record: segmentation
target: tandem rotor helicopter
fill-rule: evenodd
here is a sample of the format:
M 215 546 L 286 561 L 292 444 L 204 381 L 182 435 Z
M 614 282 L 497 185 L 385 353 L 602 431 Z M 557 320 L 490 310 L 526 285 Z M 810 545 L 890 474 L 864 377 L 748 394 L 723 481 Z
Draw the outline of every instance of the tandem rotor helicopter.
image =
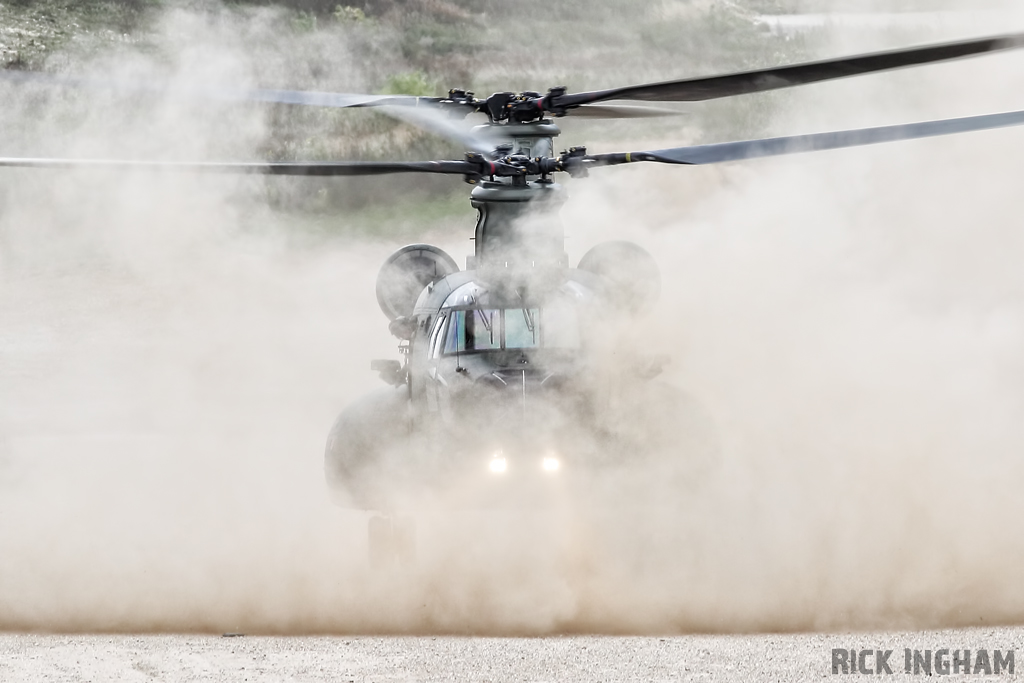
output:
M 605 328 L 656 301 L 661 281 L 655 259 L 637 244 L 614 241 L 596 246 L 571 267 L 557 210 L 566 197 L 556 175 L 585 178 L 591 170 L 631 163 L 701 165 L 1024 125 L 1024 111 L 817 134 L 618 153 L 590 154 L 583 145 L 556 152 L 557 119 L 567 115 L 605 118 L 661 116 L 666 110 L 606 102 L 693 102 L 759 92 L 1024 47 L 1023 33 L 713 76 L 574 93 L 561 86 L 542 92 L 499 92 L 482 99 L 465 90 L 452 90 L 444 97 L 380 96 L 282 90 L 194 91 L 203 97 L 325 107 L 371 107 L 465 145 L 464 159 L 432 161 L 317 161 L 197 163 L 47 158 L 0 158 L 5 167 L 139 169 L 305 176 L 344 176 L 425 173 L 457 175 L 473 186 L 469 200 L 479 214 L 465 271 L 442 249 L 421 243 L 403 247 L 384 262 L 377 279 L 375 295 L 399 344 L 400 360 L 380 360 L 370 363 L 388 385 L 344 410 L 330 432 L 324 458 L 328 486 L 340 504 L 385 513 L 369 520 L 370 551 L 379 558 L 408 556 L 413 544 L 411 527 L 393 514 L 401 508 L 451 496 L 452 491 L 469 492 L 465 503 L 532 505 L 551 486 L 585 485 L 589 471 L 638 461 L 641 449 L 663 449 L 683 463 L 714 440 L 698 418 L 680 425 L 686 398 L 651 380 L 659 374 L 664 358 L 637 356 L 622 384 L 605 383 L 593 353 Z M 127 86 L 31 72 L 4 71 L 0 79 L 76 86 L 123 87 Z M 487 121 L 472 128 L 462 120 L 481 113 Z

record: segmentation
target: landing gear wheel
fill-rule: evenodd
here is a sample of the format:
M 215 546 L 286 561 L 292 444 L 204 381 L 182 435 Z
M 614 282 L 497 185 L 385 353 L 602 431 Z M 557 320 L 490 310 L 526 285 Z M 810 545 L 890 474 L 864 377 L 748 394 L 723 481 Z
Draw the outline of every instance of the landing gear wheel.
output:
M 368 524 L 368 553 L 371 567 L 378 569 L 400 566 L 410 566 L 415 562 L 416 550 L 415 522 L 409 517 L 392 517 L 376 515 L 370 518 Z

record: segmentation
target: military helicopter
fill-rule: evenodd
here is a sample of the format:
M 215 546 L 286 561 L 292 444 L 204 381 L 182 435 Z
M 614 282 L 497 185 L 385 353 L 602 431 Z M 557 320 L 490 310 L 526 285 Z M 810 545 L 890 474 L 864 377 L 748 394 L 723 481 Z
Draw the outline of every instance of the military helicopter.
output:
M 564 247 L 564 230 L 556 214 L 567 195 L 553 175 L 585 178 L 591 170 L 631 163 L 702 165 L 1024 125 L 1024 111 L 806 135 L 618 153 L 591 154 L 581 145 L 556 153 L 557 119 L 568 115 L 602 118 L 663 116 L 673 111 L 611 102 L 693 102 L 766 91 L 1024 47 L 1024 34 L 1013 34 L 720 75 L 573 93 L 561 86 L 541 92 L 499 92 L 482 99 L 465 90 L 451 89 L 445 97 L 383 96 L 283 90 L 194 90 L 196 96 L 326 107 L 371 107 L 465 145 L 464 159 L 433 161 L 279 161 L 204 163 L 0 157 L 0 166 L 40 168 L 117 168 L 307 176 L 343 176 L 424 173 L 456 175 L 473 186 L 469 200 L 478 213 L 472 253 L 463 271 L 442 249 L 424 244 L 405 245 L 386 260 L 377 277 L 376 296 L 399 346 L 400 360 L 375 360 L 370 365 L 388 386 L 343 410 L 330 432 L 325 453 L 325 474 L 330 490 L 339 504 L 384 513 L 369 520 L 370 555 L 383 560 L 407 557 L 414 547 L 412 527 L 395 514 L 400 510 L 439 501 L 470 505 L 534 505 L 554 487 L 585 487 L 593 471 L 622 465 L 624 452 L 634 466 L 643 449 L 669 449 L 678 463 L 696 458 L 711 440 L 700 418 L 680 427 L 677 421 L 687 398 L 653 381 L 667 359 L 638 355 L 619 383 L 605 381 L 593 356 L 607 329 L 656 301 L 661 283 L 655 259 L 636 243 L 612 242 L 595 246 L 572 268 Z M 7 70 L 0 78 L 81 87 L 145 87 Z M 487 120 L 472 129 L 462 120 L 479 113 Z

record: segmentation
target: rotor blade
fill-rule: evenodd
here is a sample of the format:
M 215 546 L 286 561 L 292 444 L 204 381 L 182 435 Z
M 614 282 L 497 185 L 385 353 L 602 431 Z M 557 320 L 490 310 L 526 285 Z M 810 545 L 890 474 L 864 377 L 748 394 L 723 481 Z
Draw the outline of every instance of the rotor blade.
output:
M 653 101 L 701 101 L 730 96 L 760 92 L 881 71 L 999 51 L 1024 47 L 1024 35 L 1019 33 L 987 38 L 869 54 L 716 76 L 623 87 L 605 90 L 555 96 L 552 101 L 553 107 L 572 107 L 587 103 L 617 99 Z
M 591 155 L 587 157 L 587 165 L 603 166 L 644 161 L 691 165 L 701 165 L 756 158 L 844 148 L 913 139 L 1024 125 L 1024 110 L 1004 113 L 864 129 L 684 147 L 639 152 Z
M 304 176 L 347 176 L 378 175 L 400 173 L 428 173 L 474 175 L 480 171 L 480 166 L 464 161 L 380 162 L 364 161 L 304 162 L 189 162 L 36 158 L 22 158 L 0 157 L 0 167 L 20 167 L 52 169 L 131 170 L 225 173 L 232 174 L 254 174 Z
M 593 105 L 583 105 L 571 111 L 574 117 L 606 119 L 647 118 L 684 115 L 687 113 L 670 109 L 627 105 L 607 105 L 595 104 Z
M 461 125 L 437 106 L 441 98 L 397 95 L 378 96 L 359 94 L 269 89 L 255 89 L 189 87 L 172 91 L 176 94 L 201 99 L 235 102 L 252 101 L 270 103 L 338 108 L 355 108 L 372 107 L 379 108 L 384 114 L 461 144 L 468 150 L 487 155 L 493 154 L 494 145 L 472 133 L 470 128 Z M 0 79 L 16 82 L 35 82 L 51 85 L 137 91 L 155 93 L 165 92 L 166 87 L 135 81 L 97 79 L 57 75 L 35 72 L 0 70 Z
M 419 106 L 423 104 L 435 104 L 441 98 L 419 97 L 400 95 L 377 95 L 272 89 L 221 88 L 193 86 L 181 88 L 171 88 L 169 83 L 158 84 L 133 80 L 81 77 L 32 71 L 0 70 L 0 79 L 18 83 L 39 83 L 48 85 L 95 89 L 122 90 L 137 92 L 161 93 L 172 89 L 174 93 L 192 97 L 224 101 L 246 101 L 341 108 L 383 106 Z
M 334 108 L 419 106 L 423 104 L 436 104 L 441 98 L 400 95 L 376 95 L 271 89 L 233 89 L 221 90 L 209 88 L 202 90 L 209 96 L 229 101 L 256 101 L 270 103 L 328 107 Z M 188 89 L 194 92 L 201 92 L 197 89 Z
M 494 147 L 446 114 L 437 105 L 441 98 L 398 95 L 379 96 L 360 94 L 270 89 L 252 89 L 197 87 L 173 88 L 175 94 L 201 99 L 235 102 L 253 101 L 257 102 L 337 108 L 355 108 L 372 107 L 379 108 L 386 115 L 462 144 L 466 149 L 487 155 L 492 154 Z M 160 93 L 166 91 L 168 87 L 137 81 L 113 80 L 58 75 L 35 72 L 0 70 L 0 79 L 16 82 L 33 82 L 51 85 Z
M 493 157 L 497 141 L 484 135 L 477 129 L 468 127 L 462 121 L 452 118 L 441 109 L 435 107 L 381 106 L 380 111 L 386 115 L 463 145 L 467 151 L 474 151 L 489 158 Z

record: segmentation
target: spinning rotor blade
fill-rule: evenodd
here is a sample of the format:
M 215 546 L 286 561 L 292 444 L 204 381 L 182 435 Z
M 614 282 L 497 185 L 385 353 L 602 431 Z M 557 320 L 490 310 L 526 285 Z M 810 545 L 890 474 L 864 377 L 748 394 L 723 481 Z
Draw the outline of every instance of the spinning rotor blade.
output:
M 471 153 L 466 160 L 387 162 L 359 161 L 291 162 L 188 162 L 0 157 L 0 167 L 20 167 L 58 169 L 134 170 L 229 173 L 306 176 L 350 176 L 404 173 L 427 173 L 462 175 L 471 180 L 486 176 L 525 176 L 567 171 L 575 175 L 574 169 L 646 162 L 687 165 L 703 165 L 756 158 L 844 148 L 1024 125 L 1024 110 L 997 114 L 843 131 L 635 152 L 588 155 L 580 148 L 579 153 L 533 160 L 524 165 L 513 157 L 492 161 Z
M 467 175 L 477 174 L 482 166 L 464 161 L 385 162 L 359 161 L 312 162 L 187 162 L 34 158 L 0 158 L 0 167 L 20 167 L 54 169 L 133 170 L 225 173 L 234 174 L 255 174 L 301 176 L 346 176 L 379 175 L 410 172 Z
M 583 118 L 608 119 L 647 118 L 684 115 L 687 113 L 670 109 L 627 105 L 607 105 L 596 104 L 592 105 L 584 105 L 572 110 L 572 116 Z
M 999 128 L 1024 125 L 1024 111 L 1012 112 L 864 129 L 745 141 L 723 143 L 638 152 L 591 155 L 584 157 L 587 166 L 605 166 L 644 161 L 690 165 L 701 165 L 756 158 L 844 148 L 913 139 L 948 135 Z
M 424 104 L 435 104 L 440 98 L 419 97 L 400 95 L 396 96 L 271 89 L 254 89 L 197 87 L 191 86 L 183 88 L 174 88 L 173 93 L 198 98 L 225 101 L 246 101 L 341 108 L 385 106 L 419 106 L 422 100 Z M 38 83 L 47 85 L 106 90 L 158 93 L 169 91 L 168 84 L 156 84 L 132 80 L 110 79 L 72 76 L 33 71 L 0 70 L 0 80 L 21 83 Z
M 200 99 L 233 102 L 255 102 L 336 108 L 379 108 L 384 114 L 461 144 L 468 150 L 488 155 L 493 152 L 494 146 L 445 113 L 439 106 L 440 98 L 397 95 L 380 96 L 359 94 L 271 89 L 252 89 L 196 87 L 171 90 L 175 94 Z M 25 71 L 0 70 L 0 79 L 22 83 L 39 83 L 49 85 L 148 92 L 154 94 L 166 91 L 167 87 L 144 82 L 77 77 Z
M 551 102 L 553 108 L 573 107 L 584 104 L 608 100 L 677 101 L 701 101 L 737 95 L 761 92 L 864 74 L 1024 47 L 1024 34 L 1011 34 L 995 37 L 897 50 L 716 76 L 623 87 L 605 90 L 553 96 Z
M 477 152 L 489 158 L 493 157 L 495 148 L 498 142 L 464 125 L 462 121 L 450 117 L 439 108 L 400 106 L 382 106 L 381 112 L 393 118 L 461 144 L 469 151 Z

